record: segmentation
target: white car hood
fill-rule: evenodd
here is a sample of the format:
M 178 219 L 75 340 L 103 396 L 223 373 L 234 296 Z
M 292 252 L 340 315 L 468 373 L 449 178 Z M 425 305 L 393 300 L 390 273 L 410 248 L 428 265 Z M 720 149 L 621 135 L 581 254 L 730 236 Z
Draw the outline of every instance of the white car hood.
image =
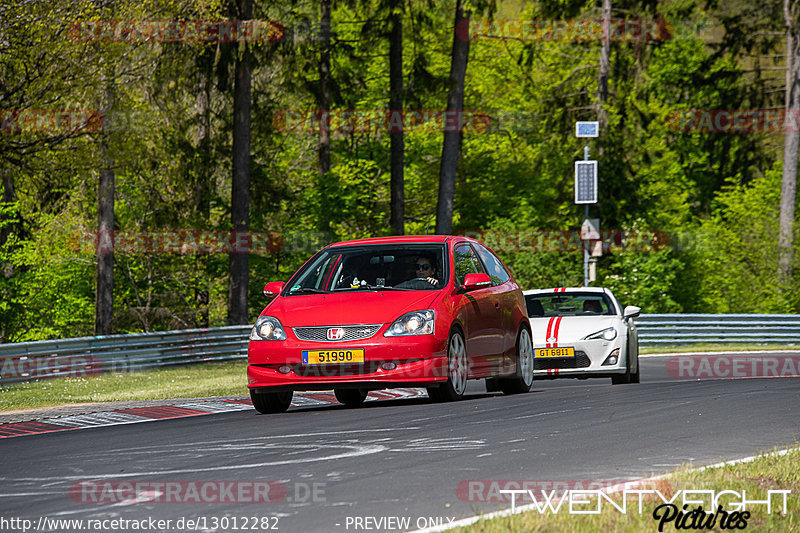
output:
M 615 316 L 570 316 L 566 317 L 538 317 L 530 318 L 534 345 L 538 347 L 555 347 L 566 346 L 583 339 L 589 335 L 613 326 L 617 326 L 618 335 L 623 334 L 619 329 L 619 318 Z

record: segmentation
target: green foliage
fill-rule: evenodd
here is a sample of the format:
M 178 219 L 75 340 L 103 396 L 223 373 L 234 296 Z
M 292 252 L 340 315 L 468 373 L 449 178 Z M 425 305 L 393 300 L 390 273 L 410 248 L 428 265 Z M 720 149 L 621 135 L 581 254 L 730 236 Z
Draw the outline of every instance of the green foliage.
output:
M 330 174 L 316 179 L 316 186 L 314 190 L 315 210 L 320 225 L 327 224 L 334 237 L 339 240 L 380 235 L 386 231 L 386 219 L 385 215 L 388 211 L 388 175 L 384 174 L 375 162 L 367 159 L 344 161 L 334 166 Z
M 88 335 L 93 331 L 95 258 L 92 236 L 96 228 L 98 171 L 109 163 L 116 177 L 115 230 L 124 235 L 230 230 L 232 91 L 236 44 L 87 42 L 69 37 L 68 24 L 77 20 L 197 20 L 232 16 L 228 1 L 124 1 L 106 5 L 80 0 L 4 4 L 0 9 L 5 44 L 0 55 L 3 109 L 100 110 L 116 118 L 107 129 L 105 157 L 98 131 L 0 133 L 6 200 L 0 208 L 0 309 L 0 337 L 5 341 Z M 599 259 L 597 284 L 610 286 L 621 300 L 650 312 L 792 312 L 800 310 L 795 281 L 778 287 L 775 262 L 782 137 L 753 133 L 682 132 L 678 112 L 694 109 L 761 109 L 782 107 L 780 14 L 772 3 L 764 9 L 748 2 L 704 3 L 693 0 L 614 0 L 614 17 L 669 20 L 674 33 L 664 41 L 612 41 L 607 128 L 588 146 L 599 161 L 600 203 L 589 208 L 603 230 L 656 231 L 671 238 L 670 248 L 644 252 L 612 250 Z M 455 232 L 482 235 L 512 269 L 523 288 L 581 285 L 583 274 L 579 244 L 564 236 L 554 248 L 531 246 L 526 232 L 552 236 L 578 230 L 585 212 L 573 202 L 573 163 L 583 157 L 584 142 L 574 137 L 574 121 L 596 118 L 599 41 L 479 38 L 471 41 L 464 100 L 468 121 L 462 137 L 454 216 Z M 389 133 L 384 126 L 332 132 L 330 173 L 318 175 L 317 130 L 285 131 L 277 118 L 283 111 L 314 113 L 319 82 L 319 4 L 314 2 L 256 3 L 255 18 L 277 20 L 291 31 L 283 42 L 253 44 L 250 230 L 276 234 L 285 246 L 277 252 L 250 255 L 250 314 L 254 317 L 264 306 L 261 290 L 266 281 L 284 280 L 318 248 L 334 240 L 389 233 Z M 228 256 L 224 253 L 197 254 L 150 249 L 115 254 L 114 320 L 116 331 L 127 332 L 224 325 L 228 298 Z M 389 100 L 389 1 L 334 3 L 331 52 L 333 110 L 384 111 Z M 404 37 L 404 101 L 407 112 L 445 109 L 452 44 L 453 3 L 412 0 L 400 3 Z M 443 134 L 433 121 L 405 134 L 405 233 L 428 233 L 434 229 Z M 534 3 L 472 3 L 476 17 L 548 19 L 598 18 L 596 1 L 548 0 Z
M 0 275 L 0 291 L 3 295 L 0 311 L 3 339 L 10 341 L 21 341 L 85 335 L 92 328 L 94 313 L 93 278 L 94 269 L 91 261 L 73 256 L 74 234 L 69 231 L 69 226 L 52 215 L 41 214 L 31 222 L 43 229 L 38 240 L 9 239 L 0 250 L 0 264 L 4 265 L 4 275 Z
M 774 167 L 748 185 L 732 183 L 717 195 L 717 205 L 711 216 L 700 223 L 696 230 L 684 235 L 681 242 L 687 249 L 694 276 L 702 287 L 694 311 L 719 313 L 744 312 L 792 313 L 798 308 L 797 276 L 786 286 L 779 283 L 777 269 L 778 247 L 778 220 L 781 184 L 781 166 L 778 162 Z
M 572 286 L 579 286 L 583 284 L 583 255 L 580 238 L 577 232 L 568 230 L 541 230 L 526 224 L 524 218 L 519 219 L 495 219 L 486 231 L 466 234 L 480 239 L 497 253 L 502 260 L 512 271 L 516 280 L 524 289 Z
M 602 262 L 604 267 L 600 269 L 601 276 L 596 285 L 607 287 L 612 291 L 623 306 L 632 305 L 641 307 L 644 313 L 678 313 L 683 311 L 675 296 L 683 289 L 676 282 L 684 266 L 671 249 L 665 247 L 665 243 L 659 243 L 658 235 L 643 229 L 639 223 L 625 228 L 623 234 L 631 249 L 612 254 Z

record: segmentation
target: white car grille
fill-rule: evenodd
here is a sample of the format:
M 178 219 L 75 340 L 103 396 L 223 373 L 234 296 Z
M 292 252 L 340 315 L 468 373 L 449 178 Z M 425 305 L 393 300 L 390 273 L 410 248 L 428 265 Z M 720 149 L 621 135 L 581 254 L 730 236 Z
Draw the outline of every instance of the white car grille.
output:
M 585 368 L 590 366 L 591 362 L 586 353 L 582 351 L 576 350 L 574 357 L 564 358 L 535 358 L 534 363 L 534 369 L 537 370 L 561 369 L 574 368 Z

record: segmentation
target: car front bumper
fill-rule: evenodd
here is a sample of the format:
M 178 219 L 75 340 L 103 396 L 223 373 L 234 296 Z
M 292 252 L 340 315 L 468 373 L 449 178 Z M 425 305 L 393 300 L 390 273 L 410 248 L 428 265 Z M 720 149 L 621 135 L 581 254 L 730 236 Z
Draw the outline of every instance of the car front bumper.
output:
M 606 341 L 601 339 L 570 342 L 558 342 L 558 348 L 573 347 L 575 357 L 544 358 L 540 357 L 534 357 L 534 379 L 551 379 L 559 377 L 602 377 L 623 374 L 627 371 L 627 352 L 623 348 L 623 343 L 616 341 Z M 615 364 L 602 365 L 615 350 L 618 350 L 617 360 Z M 540 348 L 545 348 L 545 345 L 534 345 L 535 355 Z
M 284 341 L 250 341 L 248 348 L 248 385 L 250 389 L 276 391 L 328 390 L 332 388 L 353 388 L 378 389 L 405 386 L 425 386 L 446 381 L 448 374 L 447 349 L 447 339 L 431 335 L 423 335 L 404 337 L 383 337 L 383 329 L 369 339 L 345 343 L 300 341 L 292 336 Z M 364 349 L 364 363 L 312 365 L 304 365 L 302 355 L 303 350 L 321 350 L 326 349 Z

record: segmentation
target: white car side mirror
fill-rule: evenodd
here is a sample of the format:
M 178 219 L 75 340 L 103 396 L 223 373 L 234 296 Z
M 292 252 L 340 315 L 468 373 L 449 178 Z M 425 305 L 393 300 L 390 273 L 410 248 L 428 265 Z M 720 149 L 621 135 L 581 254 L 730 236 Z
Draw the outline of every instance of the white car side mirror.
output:
M 636 306 L 626 306 L 623 313 L 623 318 L 625 319 L 638 317 L 641 312 L 641 308 Z

